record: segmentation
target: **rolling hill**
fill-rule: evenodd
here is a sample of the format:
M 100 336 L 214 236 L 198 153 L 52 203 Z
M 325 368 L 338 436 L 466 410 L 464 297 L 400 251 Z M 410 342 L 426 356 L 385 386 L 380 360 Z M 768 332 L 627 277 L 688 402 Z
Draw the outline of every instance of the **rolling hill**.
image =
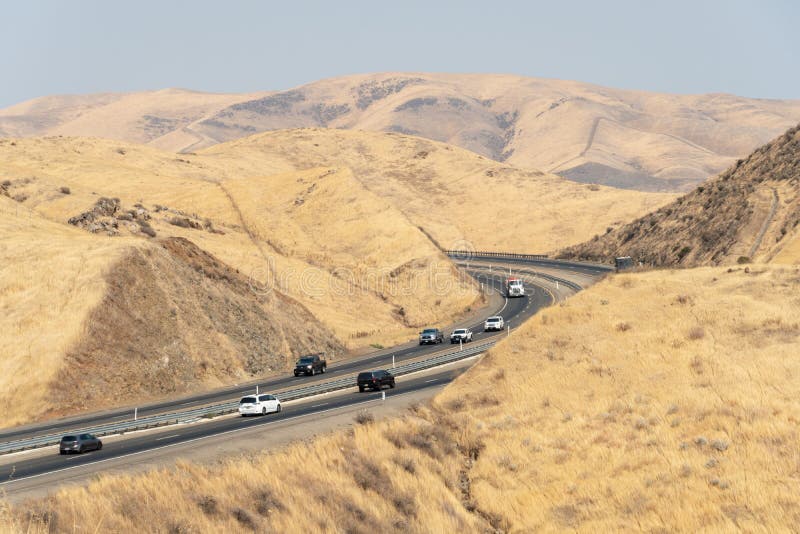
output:
M 187 152 L 261 132 L 306 127 L 316 127 L 405 133 L 455 145 L 516 167 L 539 169 L 578 181 L 644 190 L 686 190 L 720 171 L 800 120 L 800 101 L 753 99 L 724 94 L 674 95 L 606 88 L 585 83 L 504 75 L 479 75 L 386 73 L 326 79 L 289 90 L 248 95 L 214 95 L 178 90 L 168 90 L 116 95 L 109 94 L 42 98 L 0 110 L 0 135 L 89 135 L 150 144 L 161 149 Z
M 800 260 L 800 152 L 800 126 L 795 126 L 719 175 L 682 197 L 652 213 L 585 243 L 568 248 L 559 254 L 563 257 L 609 261 L 615 256 L 631 255 L 637 261 L 656 266 L 720 264 L 761 260 L 792 263 Z

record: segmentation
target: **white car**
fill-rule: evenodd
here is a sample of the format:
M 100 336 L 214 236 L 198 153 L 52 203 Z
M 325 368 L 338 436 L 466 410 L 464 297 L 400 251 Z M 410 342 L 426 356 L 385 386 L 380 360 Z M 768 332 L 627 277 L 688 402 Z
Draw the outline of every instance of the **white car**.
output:
M 462 342 L 465 343 L 473 341 L 473 332 L 468 328 L 463 329 L 457 329 L 452 332 L 450 338 L 451 344 Z
M 242 417 L 250 415 L 265 415 L 268 413 L 278 413 L 282 410 L 280 401 L 274 395 L 264 394 L 248 395 L 241 398 L 238 410 Z
M 484 331 L 498 331 L 504 329 L 504 319 L 500 316 L 494 316 L 487 318 L 484 324 Z

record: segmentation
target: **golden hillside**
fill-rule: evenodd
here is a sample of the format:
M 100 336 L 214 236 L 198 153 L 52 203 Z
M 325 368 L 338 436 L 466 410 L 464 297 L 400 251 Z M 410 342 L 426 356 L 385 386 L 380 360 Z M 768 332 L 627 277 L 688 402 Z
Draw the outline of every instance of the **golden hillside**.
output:
M 724 94 L 675 95 L 607 88 L 579 82 L 504 75 L 474 74 L 382 73 L 326 79 L 289 90 L 251 95 L 216 95 L 177 90 L 112 95 L 108 94 L 37 99 L 0 111 L 0 135 L 90 135 L 147 143 L 169 150 L 189 151 L 265 131 L 305 127 L 324 127 L 405 133 L 452 144 L 517 167 L 541 169 L 583 182 L 646 190 L 684 190 L 718 172 L 800 120 L 800 101 L 753 99 Z
M 60 415 L 196 391 L 287 368 L 299 354 L 322 350 L 342 352 L 343 348 L 331 331 L 321 325 L 302 305 L 276 290 L 262 295 L 252 290 L 250 280 L 183 238 L 145 240 L 132 237 L 102 238 L 66 225 L 52 222 L 4 196 L 0 196 L 0 291 L 2 296 L 0 380 L 0 427 Z
M 249 174 L 204 156 L 181 156 L 138 145 L 126 145 L 102 139 L 51 138 L 0 141 L 0 158 L 8 178 L 7 194 L 52 220 L 63 222 L 92 210 L 100 198 L 120 199 L 121 211 L 142 209 L 157 237 L 185 237 L 250 278 L 256 292 L 268 292 L 274 287 L 299 300 L 350 347 L 408 339 L 421 325 L 447 321 L 479 299 L 473 284 L 463 278 L 427 237 L 390 204 L 374 197 L 352 178 L 350 170 L 321 168 L 264 177 L 268 170 L 256 168 Z M 118 226 L 110 232 L 145 237 L 136 222 L 111 218 L 106 223 Z M 343 272 L 356 264 L 364 250 L 373 250 L 372 261 L 359 263 L 370 272 Z M 440 292 L 432 282 L 434 271 L 452 291 Z M 331 190 L 341 197 L 334 207 L 324 199 Z M 392 235 L 374 229 L 391 228 Z M 104 235 L 108 229 L 104 226 L 97 231 Z M 353 224 L 335 224 L 342 219 Z
M 326 129 L 299 129 L 261 134 L 215 146 L 198 155 L 239 176 L 288 172 L 318 167 L 346 167 L 360 185 L 372 194 L 391 203 L 415 226 L 422 230 L 443 248 L 471 247 L 478 250 L 548 252 L 603 232 L 609 227 L 619 225 L 675 198 L 670 194 L 646 193 L 575 183 L 551 174 L 515 168 L 455 147 L 405 135 Z
M 761 267 L 751 271 L 711 268 L 618 275 L 537 316 L 487 354 L 482 361 L 439 395 L 431 407 L 418 408 L 401 420 L 369 424 L 274 452 L 207 465 L 188 464 L 135 476 L 104 476 L 85 487 L 61 490 L 55 497 L 5 511 L 6 528 L 31 532 L 96 527 L 117 531 L 131 530 L 146 521 L 152 530 L 224 531 L 245 530 L 293 532 L 301 525 L 324 532 L 416 532 L 555 531 L 603 532 L 637 530 L 657 531 L 793 531 L 800 527 L 796 495 L 800 492 L 796 448 L 800 363 L 795 356 L 800 348 L 800 273 L 796 268 Z M 325 507 L 295 505 L 324 497 Z
M 800 217 L 800 126 L 795 126 L 715 178 L 706 182 L 690 193 L 665 206 L 626 225 L 590 241 L 567 249 L 560 254 L 565 257 L 609 261 L 615 256 L 629 255 L 649 265 L 694 265 L 748 262 L 754 259 L 791 263 L 800 260 L 798 245 Z

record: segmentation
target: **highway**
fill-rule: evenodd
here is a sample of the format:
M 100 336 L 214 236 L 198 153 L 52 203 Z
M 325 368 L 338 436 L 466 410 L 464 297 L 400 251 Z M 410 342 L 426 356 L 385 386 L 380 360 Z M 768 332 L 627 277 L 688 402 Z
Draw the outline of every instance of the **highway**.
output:
M 339 411 L 380 401 L 380 393 L 359 393 L 353 389 L 338 393 L 284 404 L 282 413 L 256 418 L 225 416 L 192 424 L 176 425 L 161 429 L 105 438 L 103 450 L 79 455 L 59 456 L 55 447 L 23 453 L 0 456 L 0 491 L 10 494 L 53 488 L 64 477 L 68 479 L 88 473 L 101 471 L 113 462 L 128 462 L 128 468 L 133 468 L 136 458 L 145 453 L 161 458 L 179 447 L 201 448 L 213 439 L 250 431 L 261 433 L 280 424 L 290 426 L 299 420 L 333 414 Z M 393 355 L 397 363 L 424 357 L 448 348 L 450 344 L 427 346 L 419 346 L 414 342 L 374 354 L 343 361 L 330 366 L 327 373 L 311 377 L 282 376 L 261 381 L 258 388 L 264 393 L 305 385 L 369 369 L 391 368 Z M 537 278 L 533 264 L 520 262 L 518 271 L 511 265 L 513 274 L 522 276 L 526 281 L 526 297 L 511 299 L 495 299 L 495 304 L 486 311 L 486 315 L 499 314 L 513 330 L 542 308 L 566 297 L 574 291 L 554 284 L 543 278 Z M 0 442 L 50 433 L 71 431 L 82 427 L 131 418 L 130 409 L 88 415 L 8 430 L 0 433 Z M 464 364 L 439 368 L 398 378 L 396 389 L 386 391 L 388 398 L 428 391 L 432 388 L 440 388 L 466 369 Z M 216 391 L 142 407 L 138 412 L 142 416 L 226 401 L 253 391 L 253 387 L 236 386 Z M 487 272 L 485 264 L 466 271 L 498 292 L 503 279 L 508 275 L 509 264 L 503 264 L 503 268 Z M 484 333 L 482 316 L 467 325 L 459 323 L 456 327 L 468 326 L 474 330 L 476 343 L 496 336 L 505 336 L 506 332 Z M 585 280 L 587 271 L 571 271 L 573 280 L 578 276 Z M 560 272 L 551 263 L 545 266 L 548 272 Z M 569 270 L 564 266 L 563 275 Z
M 348 375 L 364 370 L 391 368 L 393 356 L 396 364 L 429 355 L 450 347 L 448 338 L 444 344 L 419 346 L 416 342 L 408 343 L 387 351 L 330 364 L 326 373 L 312 377 L 308 376 L 295 377 L 289 372 L 282 376 L 258 381 L 259 392 L 276 392 L 283 389 L 297 387 Z M 22 439 L 44 434 L 73 431 L 112 422 L 131 420 L 133 416 L 133 407 L 98 413 L 94 413 L 37 424 L 23 426 L 0 431 L 0 442 Z M 204 393 L 143 406 L 137 409 L 137 417 L 143 417 L 228 401 L 242 395 L 254 392 L 256 383 L 245 386 L 237 385 Z M 552 304 L 553 296 L 542 288 L 529 286 L 526 297 L 504 300 L 502 305 L 486 315 L 498 314 L 503 316 L 507 325 L 513 329 L 542 308 Z M 474 331 L 474 342 L 480 342 L 505 333 L 501 332 L 483 332 L 483 319 L 458 327 L 471 327 Z M 475 273 L 478 280 L 490 285 L 495 291 L 500 292 L 503 274 Z M 449 337 L 449 329 L 444 332 Z
M 59 455 L 55 447 L 47 448 L 50 454 L 20 455 L 14 460 L 5 459 L 0 466 L 0 491 L 13 492 L 13 486 L 26 482 L 27 487 L 35 479 L 46 475 L 91 468 L 113 460 L 124 459 L 135 461 L 135 457 L 145 452 L 164 450 L 183 444 L 202 445 L 202 441 L 211 437 L 226 436 L 231 440 L 237 439 L 237 434 L 255 429 L 268 430 L 272 426 L 315 415 L 322 415 L 348 407 L 373 406 L 381 402 L 381 392 L 359 392 L 353 390 L 342 395 L 327 396 L 319 402 L 298 402 L 286 403 L 281 412 L 258 417 L 243 418 L 235 415 L 216 418 L 208 422 L 188 425 L 178 425 L 155 432 L 148 431 L 135 433 L 125 439 L 105 440 L 103 450 L 64 456 Z M 413 376 L 397 380 L 397 388 L 384 390 L 388 398 L 434 388 L 439 389 L 465 371 L 467 367 L 462 366 Z

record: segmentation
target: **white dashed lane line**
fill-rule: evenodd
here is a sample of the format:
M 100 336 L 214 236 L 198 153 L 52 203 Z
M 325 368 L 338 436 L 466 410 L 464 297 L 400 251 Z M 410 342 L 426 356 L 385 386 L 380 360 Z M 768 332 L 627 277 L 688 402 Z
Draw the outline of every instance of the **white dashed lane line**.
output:
M 155 439 L 155 441 L 160 441 L 173 438 L 178 437 L 181 435 L 179 434 L 174 434 L 176 435 L 171 435 L 158 438 Z

